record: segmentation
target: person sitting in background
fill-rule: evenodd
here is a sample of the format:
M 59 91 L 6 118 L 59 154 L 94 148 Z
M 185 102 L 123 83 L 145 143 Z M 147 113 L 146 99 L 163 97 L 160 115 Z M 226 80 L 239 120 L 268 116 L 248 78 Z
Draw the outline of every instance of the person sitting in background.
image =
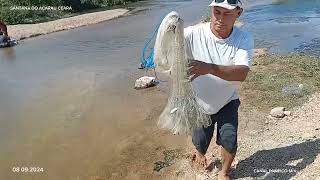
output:
M 9 41 L 10 39 L 10 38 L 7 31 L 7 27 L 5 23 L 0 20 L 0 43 L 5 43 Z

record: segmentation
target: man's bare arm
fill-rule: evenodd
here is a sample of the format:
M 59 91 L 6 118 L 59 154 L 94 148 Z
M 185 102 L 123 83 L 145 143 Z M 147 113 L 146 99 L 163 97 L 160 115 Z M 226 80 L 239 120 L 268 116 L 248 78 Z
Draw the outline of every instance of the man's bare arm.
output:
M 210 73 L 221 78 L 222 79 L 229 81 L 244 81 L 246 78 L 249 71 L 250 70 L 248 66 L 243 65 L 239 65 L 225 66 L 212 64 L 212 69 Z
M 191 81 L 195 79 L 197 77 L 201 75 L 210 74 L 220 77 L 222 79 L 229 81 L 243 81 L 245 80 L 250 69 L 248 66 L 242 65 L 236 65 L 226 66 L 213 64 L 209 64 L 204 62 L 194 60 L 189 64 L 190 68 L 188 69 L 188 73 Z

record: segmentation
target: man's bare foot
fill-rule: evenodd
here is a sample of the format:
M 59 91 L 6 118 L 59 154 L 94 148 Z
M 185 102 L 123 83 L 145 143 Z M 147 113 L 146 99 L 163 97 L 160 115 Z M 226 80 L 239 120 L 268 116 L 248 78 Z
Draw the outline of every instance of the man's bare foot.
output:
M 239 161 L 238 160 L 234 160 L 232 163 L 231 167 L 235 169 L 236 169 L 236 168 L 239 163 Z
M 218 176 L 218 180 L 230 180 L 230 178 L 228 174 L 224 172 L 220 171 Z
M 196 150 L 194 150 L 192 154 L 192 163 L 198 166 L 198 167 L 205 168 L 207 167 L 207 160 L 205 156 L 206 155 L 203 155 Z

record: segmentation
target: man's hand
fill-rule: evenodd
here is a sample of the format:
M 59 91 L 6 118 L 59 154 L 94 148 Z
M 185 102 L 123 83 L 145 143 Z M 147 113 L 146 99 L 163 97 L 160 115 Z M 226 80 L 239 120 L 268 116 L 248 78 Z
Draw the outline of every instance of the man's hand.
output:
M 199 76 L 209 74 L 211 74 L 227 81 L 243 81 L 245 80 L 250 69 L 248 66 L 242 65 L 228 65 L 230 66 L 219 65 L 207 63 L 195 60 L 192 60 L 190 64 L 189 62 L 189 67 L 187 72 L 189 77 L 188 77 L 190 81 L 192 81 Z
M 208 74 L 211 72 L 212 68 L 212 64 L 210 64 L 203 62 L 195 60 L 193 60 L 189 63 L 189 67 L 187 72 L 189 77 L 188 77 L 190 81 L 192 81 L 199 76 L 203 75 Z

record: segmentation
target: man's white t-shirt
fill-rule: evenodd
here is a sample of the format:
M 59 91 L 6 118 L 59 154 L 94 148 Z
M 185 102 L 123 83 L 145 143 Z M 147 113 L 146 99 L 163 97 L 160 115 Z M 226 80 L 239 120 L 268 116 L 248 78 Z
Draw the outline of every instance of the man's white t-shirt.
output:
M 184 29 L 186 51 L 188 59 L 192 59 L 209 63 L 228 66 L 229 65 L 244 65 L 249 67 L 251 66 L 253 50 L 253 39 L 250 33 L 242 31 L 238 28 L 234 27 L 232 32 L 228 38 L 222 39 L 217 38 L 212 32 L 209 23 L 204 24 L 188 27 Z M 240 82 L 232 82 L 224 80 L 211 74 L 196 77 L 191 83 L 194 92 L 198 103 L 205 110 L 207 114 L 215 114 L 223 107 L 232 100 L 239 99 L 237 88 Z

